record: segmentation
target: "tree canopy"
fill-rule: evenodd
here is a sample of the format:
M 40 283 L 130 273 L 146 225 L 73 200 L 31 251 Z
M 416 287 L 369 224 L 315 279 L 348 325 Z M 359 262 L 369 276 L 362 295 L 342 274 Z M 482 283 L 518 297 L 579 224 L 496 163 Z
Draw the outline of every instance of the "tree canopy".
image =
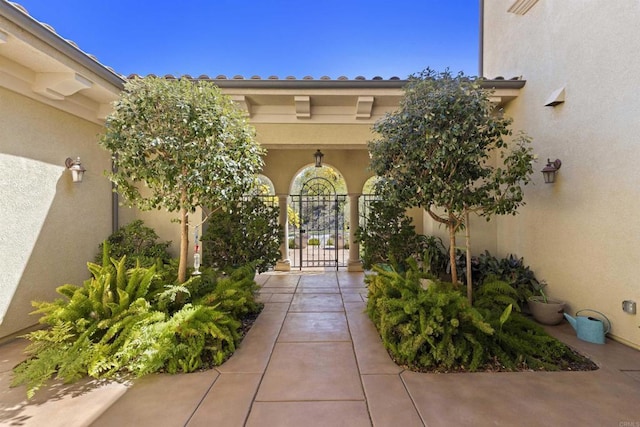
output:
M 102 145 L 113 153 L 113 171 L 109 176 L 127 203 L 142 210 L 147 210 L 164 208 L 170 212 L 180 212 L 181 234 L 180 263 L 178 278 L 180 282 L 185 281 L 188 240 L 188 214 L 198 206 L 215 207 L 224 202 L 235 198 L 254 185 L 256 175 L 262 168 L 264 151 L 255 140 L 254 131 L 248 124 L 241 111 L 213 83 L 202 81 L 195 82 L 185 79 L 176 80 L 148 77 L 129 80 L 106 123 L 106 132 L 101 141 Z
M 434 220 L 448 226 L 450 239 L 450 261 L 452 268 L 452 281 L 458 281 L 455 266 L 455 234 L 465 223 L 465 216 L 470 212 L 475 212 L 488 218 L 496 214 L 514 214 L 524 202 L 522 185 L 529 183 L 533 158 L 528 139 L 523 133 L 513 139 L 510 127 L 512 120 L 495 111 L 490 99 L 490 92 L 482 88 L 478 81 L 460 74 L 454 76 L 448 71 L 440 73 L 428 69 L 410 78 L 398 110 L 388 114 L 372 127 L 379 137 L 369 143 L 372 170 L 383 179 L 386 196 L 404 207 L 422 206 Z

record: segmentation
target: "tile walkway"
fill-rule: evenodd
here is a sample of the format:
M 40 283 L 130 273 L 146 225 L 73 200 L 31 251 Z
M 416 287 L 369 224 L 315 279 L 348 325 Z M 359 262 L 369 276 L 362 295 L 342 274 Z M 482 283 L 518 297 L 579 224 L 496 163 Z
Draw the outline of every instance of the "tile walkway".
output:
M 578 341 L 569 325 L 548 328 L 550 332 L 592 358 L 601 368 L 594 372 L 434 374 L 423 374 L 404 371 L 393 363 L 384 349 L 374 327 L 364 313 L 366 291 L 361 273 L 307 271 L 263 274 L 256 279 L 262 286 L 259 296 L 266 306 L 235 355 L 219 368 L 191 374 L 147 376 L 130 384 L 87 380 L 70 386 L 55 384 L 27 403 L 23 388 L 8 388 L 11 367 L 21 360 L 25 340 L 16 340 L 0 346 L 0 425 L 33 426 L 248 426 L 252 427 L 323 426 L 536 426 L 559 425 L 640 427 L 640 353 L 610 340 L 605 346 Z

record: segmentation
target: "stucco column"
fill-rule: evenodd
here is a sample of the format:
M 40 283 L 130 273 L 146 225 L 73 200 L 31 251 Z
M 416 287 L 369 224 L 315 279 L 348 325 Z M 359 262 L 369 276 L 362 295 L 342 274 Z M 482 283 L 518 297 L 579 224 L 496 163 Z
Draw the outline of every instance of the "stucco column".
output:
M 359 227 L 359 201 L 360 193 L 349 194 L 349 207 L 350 205 L 349 218 L 350 229 L 349 238 L 349 252 L 348 271 L 363 271 L 362 261 L 359 256 L 359 245 L 355 237 L 356 232 Z
M 284 239 L 280 246 L 281 258 L 276 264 L 275 269 L 277 271 L 290 271 L 291 267 L 289 258 L 288 257 L 289 249 L 288 240 L 288 215 L 287 208 L 288 194 L 278 194 L 279 211 L 279 224 L 282 228 L 284 232 Z

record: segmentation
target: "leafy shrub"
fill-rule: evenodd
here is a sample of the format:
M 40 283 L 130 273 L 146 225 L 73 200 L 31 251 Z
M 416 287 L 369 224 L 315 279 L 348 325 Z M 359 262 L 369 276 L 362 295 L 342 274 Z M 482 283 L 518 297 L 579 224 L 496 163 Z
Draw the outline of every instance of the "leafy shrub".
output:
M 517 301 L 521 306 L 525 305 L 529 297 L 539 293 L 544 286 L 535 276 L 534 272 L 524 263 L 524 259 L 511 254 L 504 258 L 497 258 L 486 251 L 478 256 L 473 256 L 471 262 L 472 280 L 476 288 L 490 277 L 505 281 L 511 285 L 517 292 Z M 466 284 L 466 253 L 458 249 L 456 252 L 456 265 L 458 276 L 462 282 Z M 449 273 L 451 269 L 449 262 L 446 263 L 446 272 Z
M 129 224 L 121 227 L 107 238 L 106 242 L 109 246 L 108 253 L 114 258 L 119 259 L 126 255 L 126 267 L 131 268 L 135 266 L 138 261 L 142 267 L 149 267 L 155 264 L 157 259 L 167 262 L 171 259 L 168 249 L 171 243 L 170 241 L 162 242 L 158 242 L 159 237 L 153 229 L 145 226 L 143 220 L 135 220 Z M 99 245 L 99 251 L 94 259 L 94 263 L 101 263 L 103 258 L 104 248 L 105 241 Z
M 423 263 L 425 269 L 428 265 L 428 272 L 437 277 L 443 277 L 446 271 L 446 267 L 449 259 L 448 252 L 444 246 L 442 241 L 440 238 L 433 236 L 421 236 L 422 242 L 421 248 L 422 248 L 424 254 Z
M 239 202 L 232 203 L 212 213 L 202 238 L 203 246 L 203 264 L 216 267 L 226 271 L 252 262 L 256 262 L 256 267 L 259 272 L 264 272 L 274 265 L 280 257 L 280 245 L 285 235 L 278 223 L 279 210 L 277 206 L 265 203 L 259 196 Z
M 320 241 L 319 238 L 309 238 L 308 243 L 309 246 L 318 246 L 320 245 Z
M 396 362 L 417 371 L 453 371 L 487 369 L 496 370 L 538 369 L 551 370 L 564 369 L 576 363 L 584 364 L 587 360 L 556 339 L 550 336 L 536 323 L 519 313 L 518 292 L 506 282 L 489 276 L 477 292 L 474 306 L 470 306 L 464 294 L 452 284 L 439 281 L 419 267 L 415 261 L 409 261 L 407 272 L 401 273 L 390 267 L 378 265 L 373 268 L 376 274 L 365 276 L 370 291 L 366 311 L 380 333 L 384 344 Z
M 525 305 L 529 297 L 537 293 L 543 285 L 535 276 L 534 272 L 524 262 L 524 258 L 511 254 L 504 258 L 497 258 L 486 251 L 479 256 L 472 259 L 472 278 L 476 286 L 483 283 L 488 280 L 501 280 L 507 282 L 510 286 L 514 288 L 517 294 L 516 300 L 521 307 Z M 466 267 L 466 259 L 463 253 L 458 256 L 457 261 L 459 270 L 465 271 Z
M 335 244 L 335 243 L 334 239 L 331 238 L 327 239 L 327 240 L 325 244 L 327 246 L 334 246 Z
M 405 209 L 396 204 L 392 204 L 381 200 L 372 202 L 367 219 L 366 226 L 358 229 L 355 237 L 362 244 L 363 250 L 362 258 L 364 267 L 368 269 L 378 263 L 391 263 L 401 270 L 406 268 L 406 260 L 411 259 L 421 262 L 424 252 L 428 251 L 430 255 L 429 262 L 432 273 L 436 275 L 442 274 L 446 265 L 446 257 L 441 241 L 434 237 L 427 237 L 416 233 L 415 228 L 411 223 L 412 219 L 405 215 Z
M 225 276 L 209 269 L 200 277 L 194 276 L 182 285 L 163 282 L 157 266 L 126 269 L 126 256 L 104 265 L 88 264 L 92 277 L 81 286 L 63 285 L 56 290 L 63 297 L 51 302 L 34 302 L 35 312 L 41 314 L 40 322 L 50 327 L 30 333 L 25 336 L 32 343 L 26 348 L 31 357 L 15 368 L 12 385 L 26 384 L 29 398 L 49 379 L 54 376 L 66 382 L 72 382 L 87 375 L 97 378 L 105 378 L 127 373 L 139 376 L 158 371 L 185 372 L 220 364 L 233 353 L 241 337 L 241 321 L 245 316 L 258 312 L 261 307 L 253 298 L 257 285 L 252 281 L 256 266 L 250 265 Z

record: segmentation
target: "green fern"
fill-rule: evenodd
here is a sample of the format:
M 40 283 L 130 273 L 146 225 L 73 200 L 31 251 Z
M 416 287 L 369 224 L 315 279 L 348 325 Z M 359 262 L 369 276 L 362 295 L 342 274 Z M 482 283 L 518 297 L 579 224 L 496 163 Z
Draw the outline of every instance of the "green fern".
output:
M 475 305 L 471 307 L 459 289 L 451 284 L 432 279 L 426 290 L 421 287 L 421 280 L 430 276 L 420 269 L 415 261 L 407 260 L 408 269 L 401 273 L 389 265 L 374 266 L 374 274 L 365 277 L 369 292 L 366 311 L 378 330 L 384 345 L 396 362 L 415 370 L 434 370 L 438 371 L 461 370 L 475 371 L 489 365 L 505 370 L 516 370 L 521 368 L 554 370 L 580 358 L 567 347 L 549 335 L 537 324 L 519 313 L 518 293 L 509 283 L 489 277 L 476 292 Z
M 35 313 L 41 315 L 40 322 L 50 327 L 25 335 L 31 342 L 27 349 L 30 358 L 14 368 L 13 386 L 25 384 L 29 398 L 49 380 L 55 378 L 69 383 L 88 375 L 97 378 L 106 378 L 129 373 L 140 375 L 158 371 L 185 372 L 220 364 L 232 354 L 240 340 L 241 317 L 259 311 L 260 305 L 254 300 L 257 286 L 253 280 L 255 266 L 248 266 L 225 277 L 209 272 L 203 275 L 206 283 L 198 276 L 181 285 L 168 285 L 163 282 L 169 273 L 163 270 L 157 273 L 159 263 L 148 268 L 135 267 L 127 269 L 125 257 L 118 260 L 112 259 L 102 265 L 87 263 L 92 277 L 80 286 L 65 284 L 56 290 L 62 297 L 50 302 L 34 302 Z M 187 297 L 179 301 L 180 294 Z
M 204 366 L 219 365 L 234 352 L 239 338 L 238 330 L 240 323 L 215 307 L 195 306 L 187 304 L 166 321 L 145 325 L 141 330 L 139 335 L 125 343 L 120 353 L 121 358 L 133 353 L 139 356 L 134 360 L 129 360 L 129 370 L 139 376 L 160 370 L 165 370 L 170 373 L 183 372 L 191 372 Z
M 518 299 L 519 295 L 518 291 L 505 281 L 497 279 L 495 276 L 488 276 L 475 293 L 474 300 L 474 307 L 492 310 L 504 310 L 507 306 L 511 305 L 514 311 L 521 312 Z
M 493 329 L 474 308 L 469 305 L 464 295 L 452 285 L 435 280 L 426 290 L 421 287 L 421 279 L 429 277 L 413 260 L 407 260 L 408 270 L 399 274 L 394 268 L 374 266 L 375 275 L 367 276 L 366 280 L 369 290 L 367 312 L 378 329 L 384 344 L 397 362 L 419 370 L 425 368 L 444 370 L 453 369 L 460 366 L 468 365 L 475 369 L 484 361 L 484 351 L 479 341 L 474 337 L 478 334 L 493 334 Z

